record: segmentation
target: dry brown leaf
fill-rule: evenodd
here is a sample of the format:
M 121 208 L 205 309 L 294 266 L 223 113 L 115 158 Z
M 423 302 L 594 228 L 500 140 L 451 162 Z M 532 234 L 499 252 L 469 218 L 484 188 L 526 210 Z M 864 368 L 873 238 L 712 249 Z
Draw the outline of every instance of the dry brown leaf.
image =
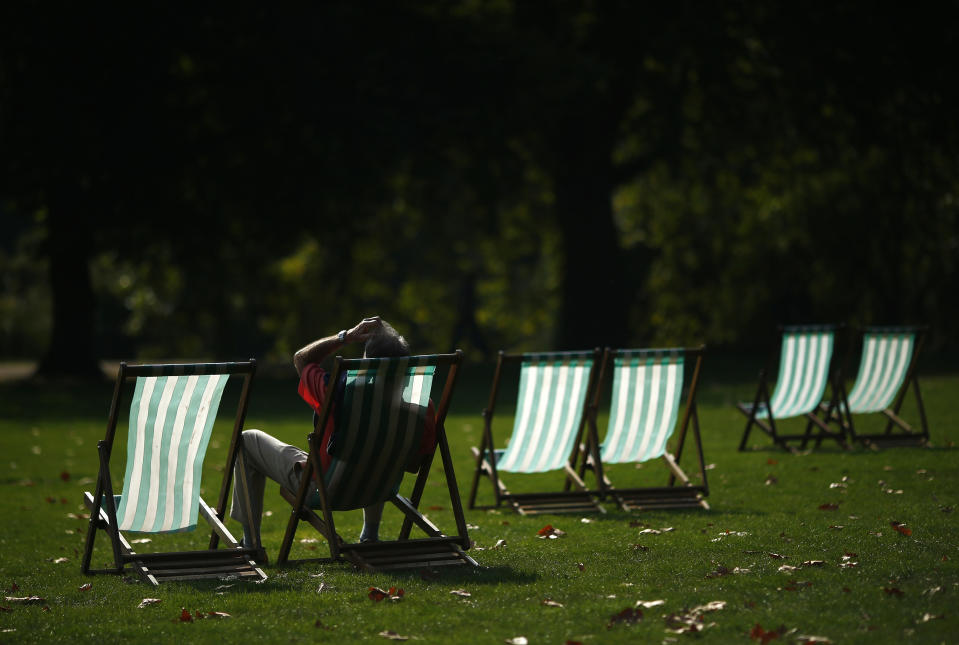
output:
M 138 608 L 143 608 L 152 605 L 158 604 L 162 602 L 162 599 L 156 598 L 144 598 L 138 606 Z
M 626 608 L 620 612 L 611 616 L 606 629 L 610 629 L 615 625 L 620 623 L 627 624 L 634 624 L 643 619 L 643 614 L 641 610 L 634 608 Z
M 90 583 L 84 583 L 79 587 L 79 591 L 88 591 L 92 589 L 92 584 Z
M 836 510 L 840 507 L 838 503 L 824 503 L 817 508 L 820 510 Z
M 903 523 L 896 521 L 891 521 L 890 524 L 894 530 L 905 536 L 911 536 L 913 531 Z

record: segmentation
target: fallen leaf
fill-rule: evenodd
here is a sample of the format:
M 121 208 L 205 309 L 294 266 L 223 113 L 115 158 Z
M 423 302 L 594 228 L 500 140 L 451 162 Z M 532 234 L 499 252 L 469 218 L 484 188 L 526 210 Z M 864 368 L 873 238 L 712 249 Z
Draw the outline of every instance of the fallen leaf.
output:
M 325 582 L 321 582 L 317 589 L 316 593 L 322 593 L 326 591 L 330 588 Z
M 643 613 L 639 609 L 633 608 L 626 608 L 620 612 L 611 616 L 606 629 L 611 629 L 614 625 L 619 623 L 628 624 L 634 624 L 643 618 Z
M 140 539 L 135 539 L 130 541 L 131 544 L 146 544 L 152 542 L 152 539 L 148 538 L 138 538 Z
M 822 566 L 826 563 L 821 560 L 809 560 L 802 562 L 801 566 L 805 567 L 814 566 Z
M 639 544 L 633 544 L 632 546 L 633 550 L 640 550 L 645 552 L 649 550 L 649 547 Z
M 774 459 L 770 458 L 768 459 L 767 460 L 767 465 L 777 465 L 778 463 L 778 461 Z
M 797 567 L 789 565 L 783 565 L 779 567 L 778 571 L 783 572 L 791 572 L 796 571 Z
M 768 485 L 773 485 L 778 484 L 778 478 L 772 475 L 768 475 L 765 481 L 765 485 L 770 486 Z
M 833 642 L 828 637 L 812 635 L 799 635 L 797 638 L 797 642 L 803 645 L 809 645 L 820 644 L 829 645 Z
M 780 638 L 787 631 L 784 625 L 777 628 L 779 629 L 766 631 L 757 623 L 750 632 L 750 638 L 753 640 L 758 640 L 763 644 Z
M 400 641 L 404 641 L 409 640 L 409 637 L 401 635 L 394 631 L 390 630 L 386 630 L 379 632 L 379 636 L 392 640 Z
M 55 559 L 52 561 L 54 564 L 59 564 L 69 562 L 68 558 L 64 557 L 60 557 Z
M 838 503 L 824 503 L 817 508 L 820 510 L 836 510 L 840 507 Z
M 38 596 L 16 597 L 6 596 L 5 599 L 6 602 L 17 604 L 43 604 L 46 602 L 44 598 Z
M 938 619 L 945 619 L 945 614 L 934 615 L 929 613 L 925 613 L 919 620 L 919 622 L 923 623 Z
M 143 608 L 152 605 L 158 604 L 162 602 L 162 599 L 156 598 L 144 598 L 138 606 L 138 608 Z
M 580 571 L 584 571 L 585 569 L 585 564 L 581 562 L 577 563 L 577 566 Z
M 895 530 L 903 535 L 908 536 L 912 536 L 912 530 L 904 524 L 897 521 L 893 521 L 889 523 Z
M 565 536 L 565 532 L 559 529 L 555 528 L 551 525 L 547 524 L 536 533 L 540 539 L 556 539 L 560 537 Z
M 404 590 L 392 586 L 387 592 L 377 587 L 370 587 L 368 597 L 376 602 L 388 599 L 395 602 L 401 600 L 405 593 Z
M 883 587 L 882 589 L 886 594 L 892 596 L 901 597 L 905 594 L 901 590 L 895 587 L 890 588 L 888 587 Z
M 217 587 L 216 587 L 214 591 L 222 591 L 230 588 L 234 586 L 233 584 L 225 584 Z
M 502 548 L 506 547 L 506 541 L 503 539 L 498 539 L 495 544 L 491 547 L 491 549 L 495 549 Z
M 547 598 L 540 602 L 544 606 L 562 608 L 565 606 L 563 604 L 552 600 Z
M 510 645 L 528 645 L 528 641 L 526 637 L 522 636 L 517 636 L 506 640 L 505 642 Z
M 460 589 L 450 591 L 450 594 L 465 598 L 471 598 L 471 593 L 465 590 Z
M 181 608 L 181 613 L 179 617 L 179 622 L 193 622 L 193 617 L 190 613 L 186 608 Z
M 322 620 L 318 619 L 315 622 L 314 627 L 317 628 L 323 629 L 329 631 L 333 629 L 333 627 L 328 626 L 323 623 Z
M 84 583 L 79 587 L 79 591 L 88 591 L 92 589 L 92 584 L 90 583 Z
M 61 471 L 60 476 L 61 480 L 65 482 L 70 480 L 70 476 L 69 472 L 65 471 Z
M 640 607 L 648 609 L 653 607 L 665 605 L 665 600 L 643 601 L 641 600 L 636 603 L 635 607 Z
M 20 589 L 19 585 L 15 582 L 13 582 L 9 590 L 11 592 L 15 592 L 19 590 Z
M 773 559 L 788 559 L 788 556 L 786 556 L 776 553 L 772 552 L 768 552 L 769 557 Z
M 721 577 L 729 574 L 732 572 L 726 566 L 719 564 L 715 571 L 709 573 L 704 576 L 708 579 Z
M 583 517 L 585 518 L 581 518 L 581 523 L 588 524 L 592 522 L 593 521 L 592 519 Z
M 657 529 L 647 528 L 649 529 L 644 529 L 640 531 L 639 535 L 649 534 L 656 535 L 661 534 L 661 531 Z

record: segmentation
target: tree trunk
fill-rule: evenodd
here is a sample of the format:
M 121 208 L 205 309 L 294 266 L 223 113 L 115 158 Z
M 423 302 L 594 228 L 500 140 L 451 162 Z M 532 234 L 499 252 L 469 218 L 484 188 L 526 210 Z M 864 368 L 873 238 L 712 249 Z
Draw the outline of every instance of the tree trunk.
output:
M 50 343 L 35 376 L 48 377 L 102 378 L 94 340 L 95 301 L 89 263 L 92 250 L 88 215 L 83 205 L 83 196 L 79 192 L 60 190 L 50 202 L 49 227 L 46 247 L 49 260 L 49 270 L 52 301 L 52 326 Z
M 635 281 L 626 271 L 613 217 L 612 132 L 608 132 L 610 115 L 601 110 L 599 114 L 580 115 L 575 119 L 566 120 L 569 124 L 559 136 L 560 140 L 554 173 L 556 210 L 562 236 L 564 256 L 563 260 L 560 315 L 557 343 L 559 349 L 569 350 L 608 346 L 623 346 L 628 340 L 628 314 Z

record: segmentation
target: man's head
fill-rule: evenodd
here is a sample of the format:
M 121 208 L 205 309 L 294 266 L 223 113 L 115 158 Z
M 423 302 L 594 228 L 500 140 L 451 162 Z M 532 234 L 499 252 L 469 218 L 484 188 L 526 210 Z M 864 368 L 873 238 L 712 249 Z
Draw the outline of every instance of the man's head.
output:
M 382 358 L 410 356 L 410 349 L 408 343 L 388 322 L 382 321 L 377 329 L 367 340 L 364 347 L 364 357 L 371 358 Z

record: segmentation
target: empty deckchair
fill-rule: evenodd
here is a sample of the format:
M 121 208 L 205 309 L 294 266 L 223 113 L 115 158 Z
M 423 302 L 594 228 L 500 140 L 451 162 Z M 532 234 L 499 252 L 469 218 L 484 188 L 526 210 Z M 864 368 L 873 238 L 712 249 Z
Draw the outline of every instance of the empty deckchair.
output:
M 484 431 L 480 447 L 472 447 L 476 463 L 468 507 L 474 508 L 480 476 L 487 476 L 492 483 L 496 506 L 505 501 L 521 514 L 605 511 L 599 503 L 597 492 L 589 491 L 574 468 L 577 448 L 583 437 L 586 419 L 586 400 L 594 385 L 599 350 L 592 351 L 510 355 L 500 352 L 495 372 L 488 407 L 483 411 Z M 496 451 L 492 431 L 493 412 L 505 364 L 520 364 L 519 390 L 512 435 L 505 449 Z M 541 473 L 563 469 L 565 473 L 565 491 L 558 486 L 553 490 L 534 493 L 514 493 L 509 490 L 500 477 L 503 472 L 518 474 Z M 571 483 L 577 490 L 569 490 Z
M 925 327 L 868 327 L 863 330 L 862 345 L 859 369 L 854 384 L 847 397 L 843 390 L 839 407 L 833 416 L 839 419 L 844 430 L 852 440 L 868 444 L 912 443 L 921 444 L 929 440 L 927 420 L 916 373 L 916 361 L 923 343 Z M 885 431 L 881 433 L 856 433 L 852 416 L 880 413 L 887 419 Z M 920 420 L 921 427 L 918 431 L 900 417 L 900 410 L 910 386 L 913 390 Z
M 257 548 L 242 548 L 222 523 L 256 363 L 252 360 L 246 362 L 190 364 L 120 365 L 104 440 L 98 442 L 99 470 L 94 493 L 86 492 L 83 499 L 91 511 L 82 565 L 84 573 L 122 573 L 128 565 L 154 586 L 163 581 L 235 576 L 266 579 L 254 559 Z M 242 383 L 218 501 L 213 509 L 200 496 L 202 468 L 224 389 L 231 375 L 239 376 Z M 213 527 L 207 550 L 141 553 L 134 550 L 124 532 L 167 533 L 189 531 L 195 528 L 200 514 Z M 110 464 L 119 418 L 129 380 L 135 383 L 130 403 L 125 474 L 122 493 L 114 496 Z M 90 567 L 95 537 L 101 528 L 110 538 L 114 567 L 95 570 Z M 217 549 L 220 538 L 227 548 Z
M 744 450 L 753 425 L 760 427 L 778 446 L 791 451 L 796 449 L 787 442 L 801 440 L 803 449 L 814 436 L 812 430 L 815 425 L 817 445 L 824 438 L 832 438 L 844 446 L 842 430 L 832 430 L 827 422 L 838 405 L 838 393 L 832 363 L 836 328 L 832 326 L 792 326 L 783 328 L 779 364 L 779 373 L 772 396 L 770 396 L 765 369 L 760 374 L 760 381 L 753 402 L 740 402 L 736 406 L 748 419 L 739 447 L 740 451 Z M 777 421 L 794 417 L 805 417 L 807 421 L 806 430 L 801 434 L 781 434 L 776 427 Z M 832 396 L 822 409 L 825 413 L 823 417 L 816 416 L 824 400 L 825 387 L 831 384 Z
M 290 552 L 300 520 L 308 522 L 325 537 L 330 549 L 330 558 L 313 559 L 327 562 L 348 561 L 366 570 L 382 570 L 477 564 L 465 551 L 471 548 L 444 425 L 463 352 L 449 354 L 389 358 L 345 359 L 336 356 L 329 383 L 341 383 L 342 391 L 326 398 L 314 428 L 323 429 L 333 414 L 335 447 L 330 449 L 332 460 L 324 473 L 320 458 L 320 430 L 308 435 L 309 457 L 297 492 L 281 488 L 281 494 L 293 507 L 278 557 L 278 564 L 290 563 Z M 410 497 L 398 494 L 405 468 L 419 459 L 418 454 L 433 391 L 443 393 L 435 412 L 435 431 L 457 533 L 447 536 L 418 510 L 436 450 L 421 460 Z M 404 520 L 396 540 L 349 544 L 337 532 L 333 512 L 358 509 L 388 500 L 402 512 Z M 445 382 L 433 378 L 439 367 L 445 371 Z M 414 524 L 426 537 L 409 537 Z
M 599 380 L 602 384 L 607 370 L 612 366 L 613 374 L 609 420 L 603 443 L 599 443 L 596 419 L 600 398 L 600 387 L 595 388 L 590 407 L 590 429 L 587 440 L 580 453 L 580 474 L 589 469 L 594 471 L 605 495 L 612 496 L 623 510 L 646 510 L 662 508 L 710 508 L 704 498 L 709 493 L 695 398 L 705 347 L 695 349 L 669 349 L 605 350 Z M 610 480 L 608 467 L 614 464 L 642 463 L 659 458 L 669 473 L 667 486 L 618 488 Z M 679 464 L 690 423 L 698 456 L 699 475 L 702 483 L 694 485 Z M 687 361 L 692 363 L 684 410 L 680 421 L 680 411 L 684 385 L 684 372 Z M 667 444 L 678 425 L 679 434 L 671 452 Z M 598 444 L 598 459 L 594 448 Z

